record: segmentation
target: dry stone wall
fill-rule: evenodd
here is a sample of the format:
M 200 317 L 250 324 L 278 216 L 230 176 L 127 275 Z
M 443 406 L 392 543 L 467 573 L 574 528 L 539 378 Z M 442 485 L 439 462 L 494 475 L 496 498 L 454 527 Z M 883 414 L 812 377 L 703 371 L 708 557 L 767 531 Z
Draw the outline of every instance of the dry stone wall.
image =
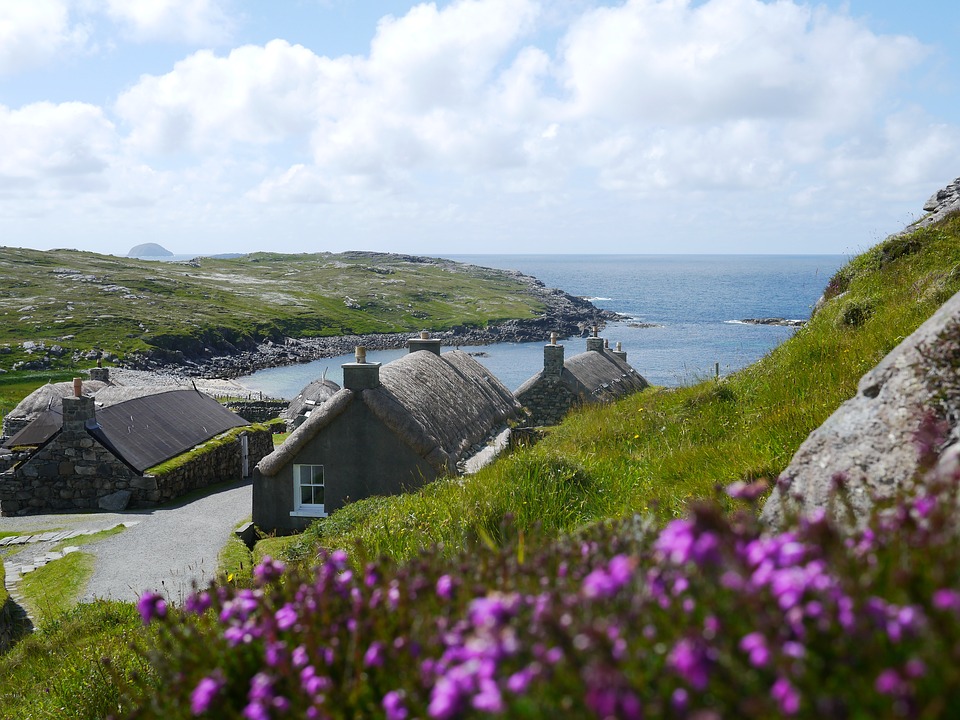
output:
M 138 475 L 85 431 L 77 432 L 66 428 L 19 466 L 0 475 L 0 510 L 5 515 L 18 515 L 50 511 L 97 509 L 99 498 L 121 491 L 129 491 L 134 500 L 146 499 L 150 484 Z
M 225 407 L 237 414 L 245 420 L 252 423 L 259 422 L 266 422 L 276 418 L 287 409 L 288 405 L 287 401 L 273 401 L 263 400 L 261 401 L 246 400 L 242 401 L 231 401 L 224 403 Z
M 158 485 L 157 499 L 161 502 L 172 500 L 194 490 L 200 489 L 220 482 L 238 480 L 242 477 L 241 441 L 239 436 L 235 441 L 215 448 L 197 457 L 187 464 L 155 478 Z M 268 430 L 247 431 L 249 472 L 264 457 L 273 451 L 273 436 Z

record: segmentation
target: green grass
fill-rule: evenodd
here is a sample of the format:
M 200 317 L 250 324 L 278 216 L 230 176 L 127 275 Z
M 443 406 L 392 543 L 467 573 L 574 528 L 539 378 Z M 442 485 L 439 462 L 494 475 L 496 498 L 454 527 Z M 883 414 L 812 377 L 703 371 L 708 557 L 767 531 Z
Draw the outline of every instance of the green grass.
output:
M 832 298 L 805 327 L 758 362 L 725 379 L 677 389 L 651 389 L 610 406 L 593 407 L 574 413 L 533 448 L 519 450 L 470 478 L 438 481 L 413 494 L 359 501 L 314 524 L 291 550 L 292 557 L 310 557 L 318 546 L 353 548 L 368 558 L 382 553 L 401 559 L 412 557 L 422 546 L 441 542 L 450 548 L 461 548 L 474 538 L 496 535 L 504 514 L 512 514 L 520 531 L 539 524 L 547 534 L 560 534 L 594 521 L 647 511 L 663 522 L 686 513 L 691 500 L 713 495 L 716 489 L 738 479 L 776 478 L 807 435 L 856 392 L 858 380 L 960 288 L 960 216 L 902 239 L 889 240 L 855 259 L 831 280 L 827 295 Z
M 18 396 L 24 396 L 54 372 L 89 367 L 90 361 L 74 354 L 97 349 L 109 362 L 145 351 L 173 361 L 211 347 L 227 354 L 264 340 L 357 334 L 411 332 L 426 328 L 439 331 L 459 326 L 484 327 L 491 322 L 535 317 L 545 307 L 530 285 L 505 272 L 444 261 L 374 253 L 311 254 L 289 255 L 259 253 L 235 259 L 202 259 L 190 264 L 152 262 L 66 250 L 41 251 L 0 248 L 0 368 L 11 371 L 20 363 L 45 362 L 43 373 L 20 369 L 9 382 L 23 375 L 32 385 Z M 42 344 L 46 350 L 23 348 L 26 341 Z
M 131 643 L 144 644 L 149 636 L 132 604 L 99 600 L 93 603 L 75 606 L 70 611 L 47 622 L 40 631 L 19 641 L 8 653 L 0 656 L 0 717 L 12 720 L 56 720 L 105 718 L 112 714 L 121 715 L 134 709 L 122 702 L 122 691 L 138 677 L 148 682 L 152 671 L 139 654 L 133 651 Z
M 94 569 L 94 556 L 88 553 L 73 552 L 23 576 L 20 581 L 19 588 L 26 606 L 41 625 L 45 622 L 67 611 L 75 605 Z
M 173 471 L 187 464 L 200 455 L 205 454 L 225 445 L 235 442 L 240 435 L 247 432 L 267 429 L 267 425 L 254 423 L 250 425 L 233 428 L 177 456 L 146 470 L 145 474 L 160 476 Z

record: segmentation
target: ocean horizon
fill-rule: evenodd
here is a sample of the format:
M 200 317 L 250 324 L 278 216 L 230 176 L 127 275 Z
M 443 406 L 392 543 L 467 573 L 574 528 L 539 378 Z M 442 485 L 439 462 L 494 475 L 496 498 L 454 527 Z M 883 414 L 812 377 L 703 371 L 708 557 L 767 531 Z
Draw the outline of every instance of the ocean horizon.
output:
M 450 254 L 446 259 L 494 268 L 519 271 L 570 294 L 590 299 L 597 307 L 621 314 L 624 320 L 607 324 L 602 334 L 614 347 L 619 341 L 628 355 L 628 362 L 652 384 L 672 387 L 713 376 L 717 363 L 723 376 L 754 362 L 796 332 L 796 327 L 745 324 L 743 320 L 773 317 L 805 321 L 832 275 L 849 259 L 847 255 L 794 255 Z M 292 398 L 309 382 L 323 375 L 340 384 L 340 365 L 352 359 L 347 355 L 291 366 L 265 369 L 237 380 L 251 389 L 275 397 Z M 472 353 L 512 391 L 543 367 L 543 342 L 506 343 L 460 348 Z M 367 353 L 371 362 L 388 362 L 406 352 L 402 349 Z M 585 339 L 571 338 L 565 340 L 567 358 L 585 350 Z

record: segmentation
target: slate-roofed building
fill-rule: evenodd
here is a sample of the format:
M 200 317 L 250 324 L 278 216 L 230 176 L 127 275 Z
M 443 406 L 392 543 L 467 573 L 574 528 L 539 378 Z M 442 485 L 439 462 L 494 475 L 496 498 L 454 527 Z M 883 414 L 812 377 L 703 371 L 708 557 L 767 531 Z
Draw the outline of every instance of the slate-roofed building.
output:
M 14 451 L 12 467 L 0 474 L 0 511 L 6 515 L 77 509 L 122 509 L 128 506 L 141 507 L 168 501 L 196 489 L 227 480 L 238 479 L 273 448 L 269 431 L 249 429 L 234 440 L 198 453 L 180 466 L 162 474 L 147 474 L 148 470 L 183 454 L 232 429 L 248 427 L 249 423 L 210 397 L 193 389 L 156 387 L 150 388 L 121 388 L 99 387 L 93 396 L 85 384 L 78 379 L 73 382 L 74 396 L 63 397 L 59 407 L 52 404 L 4 443 L 4 447 Z
M 619 349 L 610 351 L 605 340 L 596 336 L 587 339 L 587 350 L 564 361 L 564 346 L 558 344 L 554 335 L 550 343 L 544 346 L 544 368 L 520 386 L 515 393 L 518 400 L 530 413 L 529 425 L 557 425 L 574 406 L 613 400 L 644 389 L 649 386 L 646 380 L 626 362 L 626 353 Z
M 457 474 L 458 464 L 474 453 L 474 449 L 518 414 L 520 407 L 513 395 L 477 361 L 459 350 L 440 354 L 440 341 L 422 338 L 409 341 L 410 353 L 387 364 L 367 363 L 358 351 L 358 362 L 343 365 L 344 387 L 318 407 L 277 450 L 263 459 L 254 471 L 253 521 L 262 531 L 286 533 L 297 531 L 351 501 L 374 495 L 389 495 L 415 488 L 438 477 Z

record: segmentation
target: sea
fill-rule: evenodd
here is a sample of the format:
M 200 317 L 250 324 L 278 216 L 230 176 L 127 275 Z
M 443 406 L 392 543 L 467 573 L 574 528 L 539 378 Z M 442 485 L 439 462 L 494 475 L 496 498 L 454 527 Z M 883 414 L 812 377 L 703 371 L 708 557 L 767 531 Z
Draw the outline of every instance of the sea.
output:
M 623 321 L 608 324 L 600 334 L 614 347 L 620 341 L 629 363 L 653 385 L 676 386 L 693 383 L 715 375 L 718 365 L 721 377 L 754 362 L 795 333 L 796 327 L 746 324 L 745 319 L 774 318 L 806 320 L 832 275 L 850 259 L 843 255 L 447 255 L 452 260 L 494 268 L 515 270 L 536 277 L 546 285 L 590 300 L 598 307 L 623 314 Z M 354 361 L 351 354 L 302 364 L 261 370 L 236 381 L 265 396 L 292 399 L 308 383 L 323 376 L 340 384 L 342 379 L 341 364 Z M 470 352 L 512 391 L 542 368 L 544 342 L 504 343 L 459 349 Z M 405 350 L 368 352 L 367 361 L 386 363 L 404 354 Z M 585 350 L 585 339 L 575 337 L 564 340 L 567 358 Z

